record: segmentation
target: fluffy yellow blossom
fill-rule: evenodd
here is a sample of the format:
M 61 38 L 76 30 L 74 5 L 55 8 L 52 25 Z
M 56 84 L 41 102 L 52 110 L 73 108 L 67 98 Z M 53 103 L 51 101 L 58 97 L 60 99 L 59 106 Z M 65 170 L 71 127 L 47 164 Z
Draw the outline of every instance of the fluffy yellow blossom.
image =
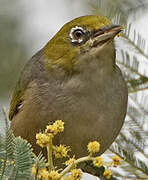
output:
M 46 168 L 42 168 L 38 170 L 38 176 L 37 174 L 38 179 L 47 180 L 48 178 L 49 173 Z M 34 164 L 32 168 L 32 172 L 33 176 L 35 176 L 37 172 L 36 165 Z
M 32 173 L 35 177 L 36 173 L 36 168 L 35 163 L 32 168 Z
M 80 180 L 82 176 L 82 171 L 81 173 L 80 169 L 73 169 L 71 172 L 71 174 L 74 179 L 75 180 Z
M 36 134 L 36 139 L 37 141 L 36 142 L 39 146 L 44 147 L 46 147 L 49 142 L 50 142 L 51 138 L 51 136 L 44 133 L 40 133 L 42 132 Z
M 10 160 L 9 160 L 7 161 L 8 165 L 13 165 L 14 163 L 13 159 L 12 161 Z M 1 162 L 4 162 L 3 158 L 2 160 L 1 158 Z
M 110 179 L 112 175 L 112 173 L 109 169 L 105 169 L 104 173 L 102 174 L 107 178 L 105 179 Z
M 76 159 L 73 157 L 71 158 L 65 162 L 66 167 L 67 166 L 73 163 Z
M 36 134 L 36 139 L 37 141 L 36 142 L 39 146 L 44 147 L 46 147 L 49 142 L 50 142 L 51 138 L 52 137 L 44 133 L 39 132 L 41 133 Z
M 103 165 L 103 161 L 101 157 L 99 156 L 97 157 L 95 157 L 95 159 L 93 161 L 94 166 L 99 167 L 101 167 Z
M 100 143 L 96 141 L 92 141 L 94 142 L 89 142 L 89 144 L 87 146 L 89 153 L 92 154 L 98 152 L 99 152 L 100 148 Z
M 63 132 L 64 130 L 64 122 L 62 120 L 58 120 L 54 123 L 56 124 L 58 128 L 58 132 Z
M 68 155 L 68 151 L 70 151 L 70 148 L 65 146 L 66 145 L 61 145 L 57 146 L 54 146 L 53 150 L 55 150 L 53 152 L 56 158 L 61 158 L 69 156 Z
M 41 168 L 43 169 L 39 169 L 38 174 L 38 178 L 43 180 L 47 180 L 49 175 L 49 173 L 46 168 Z
M 51 125 L 46 126 L 46 128 L 45 132 L 48 133 L 53 133 L 51 134 L 55 135 L 60 132 L 63 132 L 64 130 L 64 122 L 61 120 L 57 120 Z
M 58 180 L 60 178 L 60 174 L 57 172 L 59 171 L 51 170 L 48 175 L 48 176 L 47 180 Z
M 116 155 L 112 157 L 113 165 L 115 167 L 117 167 L 120 163 L 121 158 L 118 156 Z
M 14 164 L 14 161 L 12 159 L 11 164 Z

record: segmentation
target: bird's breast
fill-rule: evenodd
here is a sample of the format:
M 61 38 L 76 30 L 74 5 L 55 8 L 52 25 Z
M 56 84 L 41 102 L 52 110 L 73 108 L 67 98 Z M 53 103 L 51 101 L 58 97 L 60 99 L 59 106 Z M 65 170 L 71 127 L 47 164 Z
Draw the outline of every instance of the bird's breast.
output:
M 67 145 L 72 145 L 75 152 L 79 149 L 77 142 L 80 141 L 83 149 L 87 144 L 88 142 L 94 140 L 99 140 L 102 145 L 101 152 L 103 152 L 113 141 L 119 132 L 122 126 L 124 119 L 126 111 L 127 101 L 127 89 L 124 81 L 120 72 L 118 68 L 117 68 L 116 72 L 111 75 L 113 76 L 101 77 L 100 73 L 92 74 L 87 74 L 87 76 L 74 76 L 65 82 L 58 84 L 51 88 L 48 92 L 48 100 L 46 112 L 46 117 L 53 121 L 57 119 L 62 119 L 65 123 L 65 130 L 62 136 L 56 137 L 56 143 L 63 143 Z

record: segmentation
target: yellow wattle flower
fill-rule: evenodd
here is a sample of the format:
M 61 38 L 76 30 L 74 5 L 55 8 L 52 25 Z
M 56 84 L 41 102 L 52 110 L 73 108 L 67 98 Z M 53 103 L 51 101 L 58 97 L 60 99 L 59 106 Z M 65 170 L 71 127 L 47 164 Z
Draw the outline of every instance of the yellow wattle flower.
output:
M 94 142 L 89 142 L 88 147 L 87 145 L 88 151 L 90 154 L 96 153 L 100 151 L 100 143 L 96 141 L 92 141 Z
M 104 173 L 102 174 L 107 178 L 105 179 L 110 179 L 112 175 L 112 173 L 109 169 L 105 169 Z
M 43 169 L 39 169 L 38 176 L 38 178 L 44 180 L 48 180 L 49 173 L 46 168 L 41 168 Z
M 51 134 L 55 135 L 60 132 L 63 132 L 64 130 L 64 122 L 61 120 L 57 120 L 51 125 L 46 126 L 46 128 L 45 132 L 48 133 L 53 133 Z
M 58 146 L 54 146 L 53 150 L 55 150 L 53 152 L 56 158 L 59 158 L 68 157 L 68 152 L 70 151 L 70 147 L 66 147 L 65 145 L 60 145 Z
M 47 146 L 47 145 L 50 141 L 51 140 L 51 136 L 44 133 L 40 133 L 42 132 L 36 134 L 36 141 L 37 139 L 36 144 L 37 144 L 42 147 L 42 148 Z
M 118 156 L 116 155 L 112 157 L 112 161 L 114 162 L 112 162 L 114 167 L 116 167 L 120 164 L 121 158 Z
M 35 164 L 33 164 L 32 169 L 32 173 L 35 177 L 37 171 L 36 168 Z
M 59 171 L 51 170 L 48 175 L 48 179 L 46 180 L 59 180 L 60 176 L 61 175 L 57 172 Z
M 80 169 L 73 169 L 71 172 L 71 174 L 74 179 L 75 180 L 80 180 L 82 176 L 82 173 Z
M 66 167 L 67 166 L 73 163 L 76 159 L 73 157 L 71 158 L 65 162 Z
M 101 157 L 99 156 L 97 157 L 95 157 L 95 159 L 93 161 L 94 166 L 99 167 L 101 167 L 103 165 L 103 161 Z

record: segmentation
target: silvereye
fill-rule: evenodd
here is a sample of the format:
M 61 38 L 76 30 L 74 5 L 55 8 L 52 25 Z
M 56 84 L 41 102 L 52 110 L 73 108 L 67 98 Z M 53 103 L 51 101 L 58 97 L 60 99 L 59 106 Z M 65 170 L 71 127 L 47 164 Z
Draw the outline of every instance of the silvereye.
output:
M 37 154 L 42 150 L 36 143 L 36 133 L 45 128 L 47 124 L 51 124 L 58 119 L 62 119 L 65 123 L 65 130 L 54 138 L 54 144 L 64 144 L 70 146 L 76 157 L 81 157 L 87 155 L 87 146 L 88 142 L 96 140 L 100 142 L 100 155 L 110 146 L 117 136 L 123 124 L 127 107 L 127 87 L 123 78 L 120 70 L 116 63 L 116 53 L 114 43 L 115 36 L 121 32 L 122 27 L 118 25 L 112 25 L 109 20 L 102 16 L 88 15 L 90 16 L 85 16 L 79 17 L 65 24 L 49 42 L 27 62 L 22 72 L 19 80 L 13 94 L 10 106 L 9 117 L 11 121 L 11 128 L 13 131 L 15 136 L 20 136 L 23 138 L 28 140 L 32 145 L 35 153 Z

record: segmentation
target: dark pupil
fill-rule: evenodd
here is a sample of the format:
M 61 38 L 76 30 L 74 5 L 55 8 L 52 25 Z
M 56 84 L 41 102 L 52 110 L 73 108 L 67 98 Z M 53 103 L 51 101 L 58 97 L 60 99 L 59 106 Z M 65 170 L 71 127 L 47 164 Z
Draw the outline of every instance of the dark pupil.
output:
M 74 34 L 75 38 L 79 38 L 83 35 L 83 31 L 81 30 L 77 30 L 73 32 L 75 33 Z

